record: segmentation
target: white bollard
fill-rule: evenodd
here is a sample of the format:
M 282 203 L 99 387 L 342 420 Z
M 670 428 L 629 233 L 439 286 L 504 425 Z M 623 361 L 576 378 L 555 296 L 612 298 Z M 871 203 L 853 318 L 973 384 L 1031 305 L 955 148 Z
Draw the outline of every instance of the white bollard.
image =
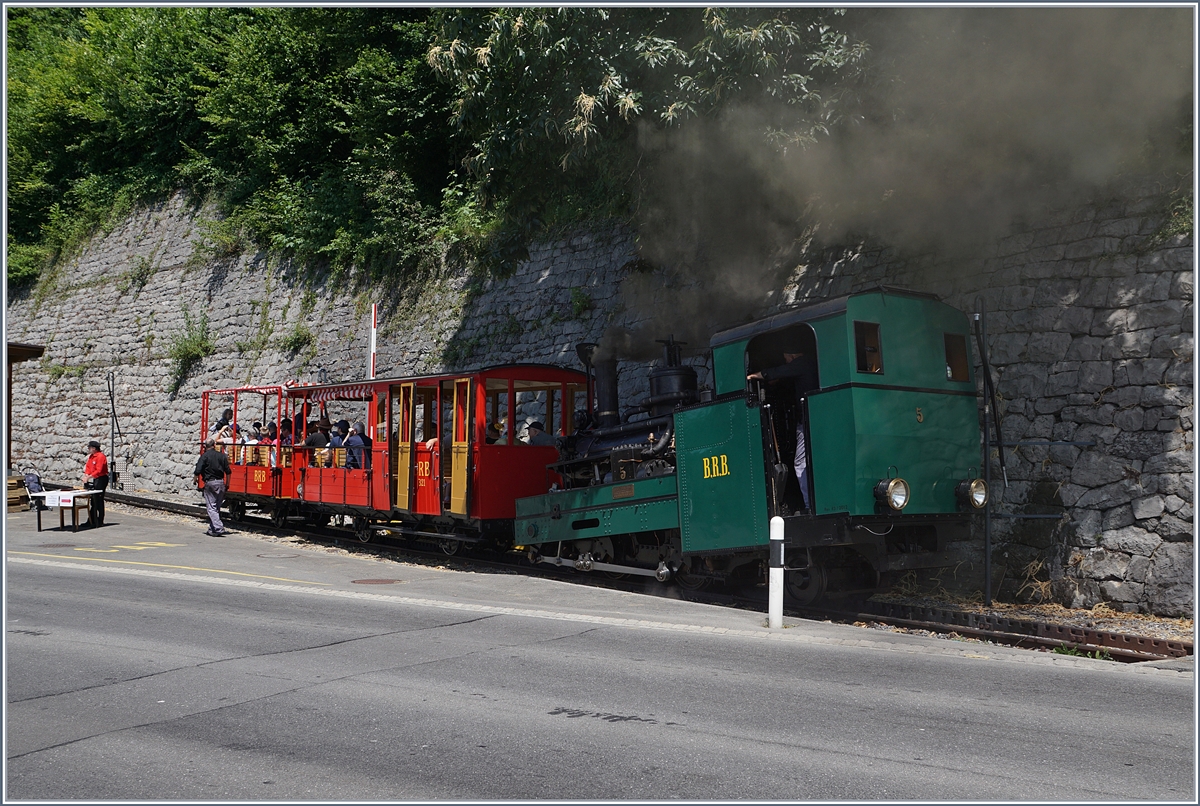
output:
M 770 551 L 768 627 L 772 629 L 782 629 L 784 574 L 784 522 L 782 517 L 775 516 L 770 520 Z

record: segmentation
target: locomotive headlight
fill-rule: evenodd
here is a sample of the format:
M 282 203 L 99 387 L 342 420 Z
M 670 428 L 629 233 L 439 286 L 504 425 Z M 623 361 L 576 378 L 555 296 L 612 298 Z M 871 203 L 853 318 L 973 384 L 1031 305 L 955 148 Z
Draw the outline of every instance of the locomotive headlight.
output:
M 900 478 L 882 479 L 874 488 L 874 493 L 877 501 L 888 506 L 893 510 L 900 511 L 908 504 L 910 496 L 910 490 L 907 482 Z
M 988 502 L 988 489 L 986 484 L 981 478 L 960 481 L 956 488 L 956 495 L 961 502 L 977 509 L 982 507 Z

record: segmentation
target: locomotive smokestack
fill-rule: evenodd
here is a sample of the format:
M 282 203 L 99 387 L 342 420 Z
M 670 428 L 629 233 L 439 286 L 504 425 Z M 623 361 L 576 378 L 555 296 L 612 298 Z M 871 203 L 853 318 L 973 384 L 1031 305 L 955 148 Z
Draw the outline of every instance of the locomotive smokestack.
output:
M 584 365 L 587 378 L 586 401 L 586 410 L 590 416 L 594 411 L 593 380 L 593 357 L 599 345 L 591 342 L 585 342 L 576 344 L 576 354 Z
M 620 425 L 618 385 L 617 374 L 617 360 L 613 358 L 602 358 L 594 360 L 595 378 L 595 386 L 597 405 L 597 424 L 599 428 Z

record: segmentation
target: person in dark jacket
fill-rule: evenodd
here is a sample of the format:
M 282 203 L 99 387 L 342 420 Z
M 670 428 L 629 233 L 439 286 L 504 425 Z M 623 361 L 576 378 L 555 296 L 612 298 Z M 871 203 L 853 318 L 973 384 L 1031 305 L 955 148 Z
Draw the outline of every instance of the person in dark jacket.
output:
M 230 471 L 229 461 L 225 454 L 215 448 L 215 438 L 209 437 L 205 443 L 205 451 L 199 458 L 194 472 L 204 483 L 203 491 L 210 527 L 205 534 L 212 536 L 223 536 L 227 533 L 221 521 L 219 511 L 225 497 L 226 489 L 226 478 Z
M 811 502 L 809 498 L 807 455 L 804 420 L 801 415 L 802 407 L 808 393 L 819 386 L 818 374 L 815 362 L 806 354 L 805 347 L 796 341 L 783 347 L 784 363 L 746 376 L 748 380 L 761 380 L 771 383 L 790 383 L 793 388 L 796 404 L 796 449 L 793 467 L 800 486 L 804 510 L 811 510 Z
M 232 408 L 226 408 L 221 415 L 215 424 L 210 427 L 210 433 L 217 434 L 224 428 L 228 426 L 232 423 L 234 413 Z
M 346 468 L 369 469 L 371 465 L 371 441 L 366 432 L 366 427 L 363 422 L 359 421 L 353 424 L 350 429 L 350 435 L 344 443 L 347 450 Z

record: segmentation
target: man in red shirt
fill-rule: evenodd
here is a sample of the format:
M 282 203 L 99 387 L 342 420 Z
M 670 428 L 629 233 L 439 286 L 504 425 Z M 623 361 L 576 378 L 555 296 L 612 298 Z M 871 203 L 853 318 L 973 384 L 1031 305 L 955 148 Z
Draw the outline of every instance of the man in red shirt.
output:
M 98 441 L 93 440 L 88 443 L 88 457 L 83 475 L 84 489 L 99 490 L 99 493 L 89 496 L 90 503 L 89 519 L 92 526 L 103 526 L 104 516 L 104 491 L 108 484 L 108 471 L 107 460 Z

